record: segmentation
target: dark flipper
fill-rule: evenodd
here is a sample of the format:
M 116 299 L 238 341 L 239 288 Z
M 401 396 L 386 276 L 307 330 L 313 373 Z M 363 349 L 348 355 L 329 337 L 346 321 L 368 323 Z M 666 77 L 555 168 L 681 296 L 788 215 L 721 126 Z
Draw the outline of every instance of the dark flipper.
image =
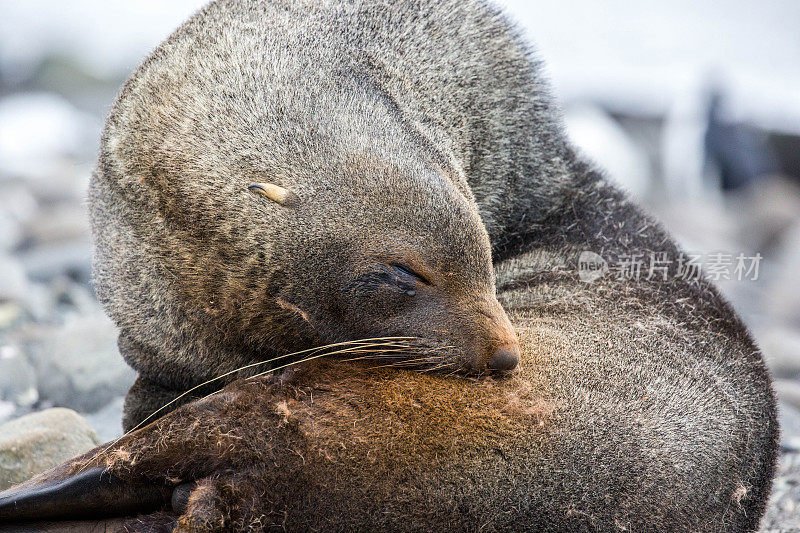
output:
M 91 521 L 49 522 L 39 522 L 17 523 L 10 525 L 0 525 L 0 533 L 107 533 L 116 532 L 123 529 L 127 524 L 129 520 L 116 518 L 114 519 Z
M 194 488 L 194 482 L 223 471 L 243 469 L 240 465 L 264 461 L 262 450 L 239 446 L 239 439 L 252 439 L 254 432 L 269 424 L 277 425 L 281 415 L 274 413 L 274 398 L 270 391 L 273 381 L 241 381 L 228 390 L 193 402 L 110 444 L 102 445 L 12 488 L 0 493 L 0 528 L 22 523 L 30 531 L 49 531 L 52 523 L 89 519 L 87 523 L 70 522 L 69 527 L 78 532 L 80 527 L 99 528 L 110 517 L 135 517 L 125 526 L 127 531 L 171 531 L 170 525 L 187 512 L 189 497 Z M 259 424 L 239 424 L 242 413 L 250 413 Z M 229 426 L 220 427 L 220 421 L 231 421 Z
M 172 496 L 180 510 L 184 510 L 195 479 L 201 479 L 229 466 L 231 458 L 219 452 L 220 443 L 231 449 L 222 436 L 212 429 L 216 419 L 237 420 L 226 411 L 233 408 L 237 413 L 254 411 L 253 401 L 262 402 L 262 396 L 269 398 L 263 384 L 258 384 L 259 395 L 247 394 L 242 397 L 252 401 L 241 406 L 237 390 L 218 394 L 192 403 L 108 445 L 102 445 L 14 487 L 0 493 L 0 527 L 12 523 L 27 522 L 26 526 L 40 526 L 34 522 L 77 520 L 86 519 L 97 523 L 108 517 L 140 516 L 160 510 L 168 511 L 174 520 L 171 508 Z M 139 524 L 128 528 L 137 531 L 161 531 L 166 528 Z M 223 413 L 209 419 L 209 411 Z M 243 457 L 241 450 L 235 457 Z
M 99 518 L 134 515 L 149 512 L 168 507 L 172 493 L 172 487 L 152 484 L 139 484 L 127 483 L 106 472 L 103 468 L 96 467 L 65 479 L 53 480 L 31 485 L 25 484 L 0 493 L 0 523 L 11 521 L 33 520 Z

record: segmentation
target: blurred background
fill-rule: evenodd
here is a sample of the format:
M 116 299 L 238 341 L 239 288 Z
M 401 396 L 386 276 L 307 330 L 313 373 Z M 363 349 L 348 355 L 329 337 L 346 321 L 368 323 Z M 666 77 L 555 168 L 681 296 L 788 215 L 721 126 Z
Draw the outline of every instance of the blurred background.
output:
M 502 2 L 535 44 L 562 105 L 570 136 L 582 151 L 659 218 L 689 252 L 763 255 L 757 280 L 720 280 L 719 285 L 752 329 L 772 369 L 781 402 L 784 461 L 768 523 L 786 528 L 795 513 L 800 465 L 800 263 L 800 2 L 793 0 L 674 0 L 667 2 L 632 0 L 507 0 Z M 115 330 L 95 301 L 90 284 L 90 252 L 85 193 L 104 119 L 121 84 L 140 61 L 181 22 L 204 3 L 200 0 L 140 0 L 136 2 L 94 0 L 0 0 L 0 423 L 53 406 L 70 408 L 85 416 L 87 438 L 103 441 L 119 436 L 122 398 L 135 376 L 117 354 Z M 0 456 L 6 468 L 26 455 L 4 456 L 2 438 L 11 438 L 9 429 L 0 436 Z

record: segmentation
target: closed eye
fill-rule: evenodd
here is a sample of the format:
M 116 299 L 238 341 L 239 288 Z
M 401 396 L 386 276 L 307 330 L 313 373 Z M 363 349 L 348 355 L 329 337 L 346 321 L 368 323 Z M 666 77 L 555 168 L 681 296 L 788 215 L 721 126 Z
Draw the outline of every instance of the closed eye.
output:
M 394 268 L 399 274 L 399 276 L 407 278 L 412 278 L 419 282 L 429 285 L 431 284 L 426 278 L 409 267 L 405 265 L 397 263 L 393 263 L 389 265 Z
M 419 283 L 429 285 L 428 280 L 407 266 L 400 264 L 389 264 L 387 265 L 382 265 L 379 270 L 366 273 L 357 278 L 347 286 L 343 290 L 352 290 L 373 291 L 382 286 L 391 286 L 396 287 L 408 294 L 413 296 Z

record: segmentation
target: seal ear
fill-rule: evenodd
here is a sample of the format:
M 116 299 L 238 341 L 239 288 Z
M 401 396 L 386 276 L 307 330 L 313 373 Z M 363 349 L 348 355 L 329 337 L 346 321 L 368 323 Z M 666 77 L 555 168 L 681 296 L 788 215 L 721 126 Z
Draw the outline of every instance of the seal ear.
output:
M 248 186 L 248 190 L 261 194 L 273 201 L 281 205 L 289 207 L 296 205 L 298 203 L 299 199 L 296 194 L 289 190 L 274 184 L 268 183 L 254 183 Z

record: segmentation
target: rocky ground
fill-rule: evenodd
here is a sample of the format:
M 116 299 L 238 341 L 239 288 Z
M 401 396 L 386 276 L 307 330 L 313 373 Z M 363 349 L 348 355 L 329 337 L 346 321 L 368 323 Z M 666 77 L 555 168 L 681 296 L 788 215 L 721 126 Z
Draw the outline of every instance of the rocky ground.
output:
M 85 192 L 101 120 L 80 111 L 62 99 L 45 93 L 0 98 L 0 423 L 9 422 L 0 427 L 0 489 L 51 463 L 62 460 L 121 434 L 122 398 L 136 375 L 117 354 L 115 329 L 96 300 L 91 287 L 89 231 L 85 207 Z
M 0 490 L 35 472 L 121 434 L 122 398 L 135 377 L 116 351 L 116 331 L 93 296 L 90 280 L 90 245 L 84 197 L 101 125 L 101 109 L 80 108 L 66 99 L 45 93 L 27 93 L 3 96 L 0 91 L 0 425 Z M 721 288 L 743 315 L 761 345 L 774 376 L 781 403 L 783 456 L 764 529 L 800 531 L 800 278 L 800 191 L 786 180 L 774 178 L 750 192 L 690 205 L 648 201 L 650 206 L 689 250 L 762 253 L 764 257 L 758 281 L 722 281 Z

